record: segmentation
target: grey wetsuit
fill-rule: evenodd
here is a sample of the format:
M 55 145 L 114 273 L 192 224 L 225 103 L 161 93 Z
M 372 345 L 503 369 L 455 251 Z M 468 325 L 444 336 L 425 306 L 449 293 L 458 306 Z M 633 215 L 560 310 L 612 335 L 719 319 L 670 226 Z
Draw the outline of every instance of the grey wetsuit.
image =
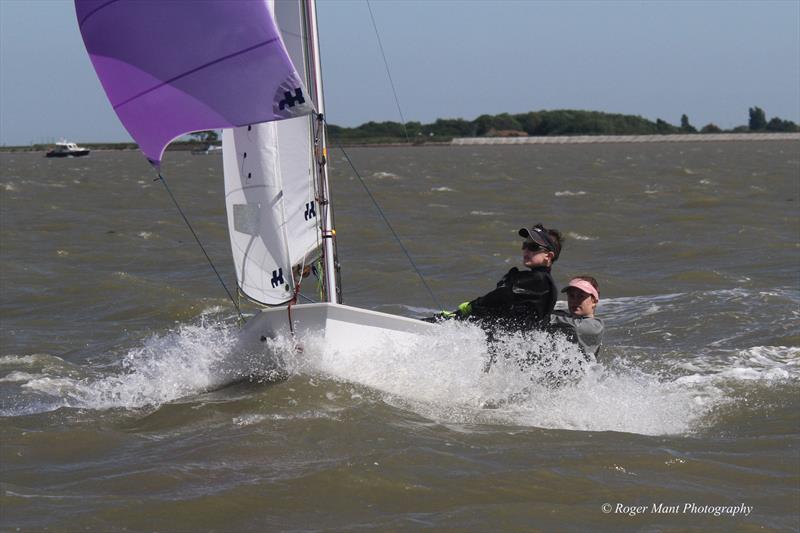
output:
M 550 325 L 553 329 L 564 332 L 570 340 L 577 343 L 586 354 L 596 356 L 601 346 L 604 329 L 604 325 L 601 319 L 590 317 L 580 317 L 572 316 L 568 312 L 560 311 L 553 311 L 550 317 Z

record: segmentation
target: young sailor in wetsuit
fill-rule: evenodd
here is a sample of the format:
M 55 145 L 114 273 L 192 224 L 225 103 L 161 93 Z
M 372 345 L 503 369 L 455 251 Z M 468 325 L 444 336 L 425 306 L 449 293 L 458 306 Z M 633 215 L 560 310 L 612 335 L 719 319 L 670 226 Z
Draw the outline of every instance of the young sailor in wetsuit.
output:
M 570 281 L 568 285 L 561 291 L 567 293 L 568 302 L 568 311 L 554 311 L 550 316 L 550 329 L 563 332 L 569 340 L 579 345 L 585 356 L 596 356 L 599 352 L 605 327 L 601 319 L 593 317 L 599 300 L 598 282 L 592 276 L 577 276 Z
M 483 296 L 461 304 L 455 312 L 444 312 L 435 318 L 442 319 L 450 318 L 480 321 L 485 329 L 522 330 L 547 326 L 550 314 L 553 310 L 557 297 L 557 289 L 550 272 L 552 265 L 559 257 L 562 245 L 562 235 L 557 229 L 545 229 L 540 223 L 530 228 L 521 228 L 518 233 L 524 240 L 522 245 L 523 255 L 523 263 L 529 270 L 522 271 L 515 267 L 508 271 L 498 283 L 495 289 Z

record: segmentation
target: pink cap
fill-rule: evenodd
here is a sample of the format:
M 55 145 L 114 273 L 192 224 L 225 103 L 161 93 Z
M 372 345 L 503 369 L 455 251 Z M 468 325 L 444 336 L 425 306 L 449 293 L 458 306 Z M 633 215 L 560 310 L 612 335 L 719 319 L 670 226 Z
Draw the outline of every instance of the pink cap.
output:
M 597 290 L 591 283 L 585 280 L 578 278 L 573 278 L 569 283 L 561 292 L 565 292 L 571 287 L 576 288 L 592 296 L 599 301 L 599 294 Z

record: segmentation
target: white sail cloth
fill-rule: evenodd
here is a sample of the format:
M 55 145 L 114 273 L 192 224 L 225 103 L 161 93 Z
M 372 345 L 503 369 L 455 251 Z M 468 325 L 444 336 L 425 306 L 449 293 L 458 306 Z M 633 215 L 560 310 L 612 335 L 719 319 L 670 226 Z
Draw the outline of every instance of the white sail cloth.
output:
M 315 168 L 313 138 L 313 115 L 292 119 L 237 128 L 223 131 L 223 149 L 226 201 L 229 232 L 238 285 L 249 298 L 266 305 L 276 305 L 288 302 L 294 295 L 296 276 L 292 272 L 318 257 L 321 243 L 319 216 L 320 210 L 315 197 Z M 309 87 L 308 65 L 301 2 L 278 2 L 270 5 L 286 48 L 305 86 Z

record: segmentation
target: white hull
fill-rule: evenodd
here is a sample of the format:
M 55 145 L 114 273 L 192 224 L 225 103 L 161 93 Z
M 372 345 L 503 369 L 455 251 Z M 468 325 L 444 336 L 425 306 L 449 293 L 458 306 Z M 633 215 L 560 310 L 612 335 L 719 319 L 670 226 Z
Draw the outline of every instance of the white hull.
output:
M 423 335 L 435 333 L 435 324 L 404 317 L 332 303 L 295 304 L 291 309 L 292 329 L 289 325 L 289 313 L 285 307 L 267 309 L 260 312 L 249 320 L 239 335 L 240 349 L 252 352 L 265 349 L 268 340 L 295 337 L 298 347 L 302 347 L 304 340 L 312 337 L 317 341 L 322 341 L 326 352 L 346 352 L 369 349 L 370 346 L 384 346 L 388 343 L 402 343 L 415 342 Z

